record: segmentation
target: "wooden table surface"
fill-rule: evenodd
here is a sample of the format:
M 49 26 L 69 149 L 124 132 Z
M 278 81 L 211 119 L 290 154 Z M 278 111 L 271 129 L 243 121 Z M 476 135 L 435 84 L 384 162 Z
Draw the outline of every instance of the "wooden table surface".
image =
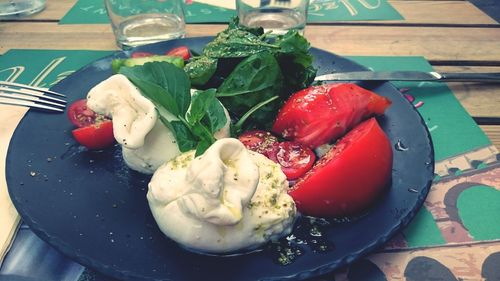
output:
M 369 56 L 423 56 L 432 64 L 436 71 L 500 72 L 500 24 L 485 14 L 468 1 L 456 0 L 394 0 L 389 2 L 403 15 L 404 21 L 337 22 L 333 24 L 311 24 L 306 27 L 305 35 L 314 47 L 324 49 L 342 56 L 360 55 Z M 11 49 L 59 49 L 118 50 L 109 24 L 75 25 L 59 25 L 58 22 L 74 4 L 77 0 L 48 0 L 46 9 L 39 14 L 18 20 L 0 21 L 0 55 Z M 496 146 L 500 149 L 500 84 L 453 83 L 448 85 L 464 107 L 475 119 Z M 0 189 L 0 206 L 9 201 L 5 183 L 3 178 L 6 150 L 12 132 L 26 110 L 10 106 L 0 106 Z M 0 253 L 4 252 L 6 244 L 2 244 L 6 237 L 12 237 L 15 228 L 4 230 L 6 224 L 17 225 L 19 218 L 14 208 L 10 207 L 0 211 L 0 221 L 3 225 L 0 232 Z M 198 24 L 187 26 L 187 37 L 214 35 L 225 28 L 226 24 Z

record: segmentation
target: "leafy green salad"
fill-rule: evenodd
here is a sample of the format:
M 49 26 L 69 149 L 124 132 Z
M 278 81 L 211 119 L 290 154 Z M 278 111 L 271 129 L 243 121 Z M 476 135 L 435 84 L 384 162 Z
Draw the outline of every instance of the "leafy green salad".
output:
M 313 57 L 309 52 L 310 44 L 305 38 L 293 30 L 281 36 L 272 37 L 261 28 L 248 28 L 240 26 L 236 17 L 224 31 L 220 32 L 213 40 L 206 45 L 201 54 L 194 55 L 184 64 L 183 60 L 169 58 L 158 60 L 154 58 L 140 58 L 134 63 L 127 63 L 128 59 L 113 60 L 113 70 L 124 75 L 141 90 L 142 94 L 154 103 L 159 113 L 161 120 L 175 135 L 179 148 L 183 152 L 195 149 L 198 156 L 202 153 L 215 141 L 213 135 L 228 122 L 224 109 L 228 110 L 232 120 L 231 132 L 235 136 L 244 130 L 252 128 L 268 129 L 272 124 L 282 104 L 293 92 L 310 86 L 316 75 L 316 70 L 313 66 Z M 197 89 L 192 95 L 191 88 Z

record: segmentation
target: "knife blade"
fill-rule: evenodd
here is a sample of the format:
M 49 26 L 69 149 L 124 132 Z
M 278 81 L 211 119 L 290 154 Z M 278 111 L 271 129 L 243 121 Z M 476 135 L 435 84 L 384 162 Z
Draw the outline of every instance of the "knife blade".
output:
M 383 72 L 373 71 L 357 71 L 353 72 L 340 72 L 316 76 L 315 81 L 420 81 L 443 82 L 479 82 L 500 83 L 500 73 L 444 73 L 432 72 L 410 71 L 387 71 Z

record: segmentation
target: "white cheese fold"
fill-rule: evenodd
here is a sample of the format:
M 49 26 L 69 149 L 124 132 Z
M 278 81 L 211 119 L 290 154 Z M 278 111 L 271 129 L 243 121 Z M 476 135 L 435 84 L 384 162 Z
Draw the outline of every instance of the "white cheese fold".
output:
M 116 74 L 105 80 L 94 87 L 90 90 L 87 96 L 87 106 L 97 113 L 113 117 L 113 131 L 117 142 L 131 149 L 143 147 L 146 135 L 154 126 L 158 119 L 158 115 L 152 102 L 143 96 L 139 91 L 124 75 Z
M 158 112 L 154 105 L 150 100 L 143 96 L 139 90 L 122 74 L 116 74 L 98 84 L 90 90 L 87 96 L 87 104 L 90 109 L 100 114 L 106 115 L 111 117 L 113 121 L 113 130 L 115 138 L 122 147 L 122 154 L 125 162 L 130 168 L 142 173 L 151 174 L 162 164 L 180 154 L 180 152 L 174 134 L 160 121 Z M 229 137 L 230 117 L 225 109 L 227 121 L 225 126 L 213 135 L 217 138 Z M 163 112 L 168 121 L 178 119 L 168 112 Z
M 162 164 L 167 161 L 180 154 L 180 152 L 173 133 L 161 123 L 154 105 L 151 101 L 143 96 L 140 92 L 124 75 L 116 74 L 98 84 L 90 90 L 87 96 L 87 104 L 89 108 L 98 113 L 106 115 L 111 117 L 113 121 L 113 130 L 116 141 L 122 146 L 122 153 L 125 163 L 132 169 L 142 173 L 151 174 Z

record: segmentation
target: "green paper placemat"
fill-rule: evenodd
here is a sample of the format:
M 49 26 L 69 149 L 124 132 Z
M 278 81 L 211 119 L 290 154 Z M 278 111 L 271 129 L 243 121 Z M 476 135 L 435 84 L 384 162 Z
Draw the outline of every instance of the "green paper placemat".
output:
M 68 51 L 50 50 L 11 50 L 0 56 L 0 80 L 22 83 L 34 86 L 50 88 L 64 78 L 83 66 L 89 63 L 112 53 L 112 51 L 97 51 L 75 50 Z
M 489 140 L 482 130 L 481 130 L 455 97 L 450 89 L 444 83 L 430 82 L 393 82 L 394 85 L 400 89 L 408 89 L 407 94 L 412 96 L 415 100 L 414 102 L 423 118 L 431 134 L 435 149 L 435 157 L 436 161 L 440 161 L 446 158 L 461 154 L 479 147 L 485 146 L 491 144 Z M 407 70 L 433 71 L 432 66 L 422 57 L 350 57 L 355 61 L 376 71 Z
M 323 23 L 339 21 L 385 20 L 401 20 L 404 18 L 385 0 L 375 0 L 371 1 L 361 0 L 317 0 L 310 3 L 308 17 L 308 22 L 313 23 Z M 105 8 L 102 0 L 79 0 L 65 16 L 60 20 L 59 24 L 104 24 L 109 22 Z M 194 1 L 190 4 L 185 5 L 185 14 L 187 23 L 226 23 L 235 13 L 236 10 Z M 226 7 L 232 6 L 225 4 Z
M 439 83 L 398 82 L 393 84 L 400 89 L 408 89 L 405 93 L 413 98 L 431 133 L 434 144 L 436 160 L 436 168 L 439 173 L 423 207 L 409 226 L 400 233 L 383 248 L 350 268 L 364 272 L 369 280 L 383 280 L 376 277 L 383 276 L 390 278 L 422 275 L 415 280 L 422 280 L 425 270 L 441 264 L 451 276 L 468 276 L 475 280 L 479 278 L 483 267 L 492 253 L 500 252 L 500 223 L 496 216 L 500 211 L 498 201 L 500 197 L 500 187 L 496 179 L 500 178 L 500 164 L 497 159 L 497 150 L 490 146 L 490 141 L 467 113 L 446 85 Z M 108 51 L 12 50 L 0 57 L 0 80 L 8 80 L 48 87 L 54 84 L 85 64 L 109 54 Z M 349 57 L 373 70 L 414 70 L 429 71 L 433 69 L 423 57 L 361 57 Z M 105 280 L 100 275 L 87 270 L 82 276 L 81 280 Z M 461 255 L 467 255 L 471 258 L 465 261 Z M 464 268 L 473 273 L 464 275 Z M 414 267 L 420 267 L 426 269 L 413 271 Z M 341 272 L 332 276 L 343 276 Z

